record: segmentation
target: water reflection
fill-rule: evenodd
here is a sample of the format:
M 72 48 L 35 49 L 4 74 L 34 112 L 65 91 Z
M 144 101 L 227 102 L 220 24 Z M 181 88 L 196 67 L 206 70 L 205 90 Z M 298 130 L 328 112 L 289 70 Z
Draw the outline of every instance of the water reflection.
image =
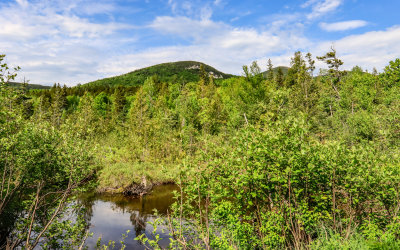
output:
M 86 244 L 90 250 L 94 248 L 99 237 L 101 237 L 101 243 L 106 244 L 111 240 L 116 241 L 116 248 L 119 249 L 119 242 L 122 234 L 129 230 L 131 231 L 125 241 L 128 249 L 146 249 L 140 243 L 134 240 L 135 237 L 144 233 L 150 237 L 153 227 L 147 223 L 153 221 L 157 218 L 154 214 L 154 209 L 156 209 L 160 215 L 166 215 L 168 208 L 173 202 L 173 191 L 178 189 L 175 185 L 163 185 L 154 188 L 150 194 L 140 198 L 131 198 L 120 195 L 98 194 L 91 193 L 84 196 L 79 200 L 87 208 L 86 218 L 88 222 L 90 231 L 93 233 L 93 237 L 87 239 Z M 167 233 L 163 233 L 159 230 L 160 235 L 163 239 L 160 243 L 166 246 L 169 242 Z

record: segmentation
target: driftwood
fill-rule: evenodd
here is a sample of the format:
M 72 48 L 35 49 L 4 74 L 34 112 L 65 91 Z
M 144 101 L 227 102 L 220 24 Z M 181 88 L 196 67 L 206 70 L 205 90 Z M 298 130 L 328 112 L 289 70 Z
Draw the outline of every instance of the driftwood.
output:
M 148 184 L 147 180 L 144 176 L 142 179 L 142 183 L 138 184 L 134 183 L 124 189 L 123 194 L 126 196 L 136 197 L 140 197 L 146 194 L 153 189 L 153 184 Z

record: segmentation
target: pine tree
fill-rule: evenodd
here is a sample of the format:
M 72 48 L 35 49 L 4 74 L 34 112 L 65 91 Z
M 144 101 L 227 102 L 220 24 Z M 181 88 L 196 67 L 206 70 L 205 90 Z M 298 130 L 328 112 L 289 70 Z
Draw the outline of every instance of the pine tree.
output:
M 267 80 L 272 81 L 273 81 L 274 77 L 273 66 L 271 60 L 272 59 L 268 59 L 268 63 L 267 68 L 268 68 L 267 73 Z
M 300 51 L 295 52 L 293 59 L 292 57 L 291 60 L 291 66 L 288 71 L 288 73 L 286 79 L 286 85 L 289 87 L 297 85 L 301 85 L 303 80 L 306 69 L 306 63 Z
M 208 85 L 208 75 L 203 64 L 201 64 L 200 67 L 200 85 Z
M 311 76 L 313 76 L 313 73 L 315 69 L 315 60 L 312 59 L 312 55 L 311 53 L 307 53 L 306 56 L 306 58 L 308 63 L 308 67 L 307 69 Z
M 99 126 L 98 127 L 96 123 L 95 125 L 96 119 L 96 113 L 94 107 L 94 99 L 92 95 L 88 92 L 85 92 L 81 98 L 80 98 L 76 116 L 75 117 L 76 121 L 75 124 L 75 128 L 82 137 L 88 137 L 92 135 L 97 131 Z
M 52 99 L 52 122 L 54 126 L 59 127 L 60 127 L 61 123 L 62 116 L 64 111 L 67 107 L 67 95 L 66 88 L 65 84 L 63 88 L 60 87 L 60 84 L 57 84 L 55 88 L 53 87 L 51 92 L 53 92 Z
M 308 65 L 300 51 L 295 52 L 294 56 L 291 61 L 291 67 L 288 72 L 288 76 L 286 78 L 287 85 L 291 87 L 296 91 L 297 95 L 296 101 L 296 105 L 303 108 L 305 112 L 308 112 L 310 105 L 310 90 L 312 82 L 312 73 L 315 68 L 314 62 L 310 53 L 307 54 L 306 57 L 308 61 Z
M 275 79 L 275 81 L 278 87 L 282 87 L 284 85 L 284 81 L 285 81 L 283 72 L 281 67 L 278 67 L 277 73 Z
M 336 50 L 332 47 L 331 46 L 331 51 L 326 53 L 324 56 L 317 57 L 317 59 L 324 62 L 328 65 L 330 77 L 331 77 L 331 85 L 335 92 L 336 92 L 337 98 L 341 99 L 340 98 L 340 95 L 339 90 L 337 85 L 340 81 L 341 77 L 343 74 L 343 72 L 339 70 L 340 66 L 344 64 L 343 63 L 340 59 L 337 58 L 336 54 Z
M 36 117 L 41 120 L 50 120 L 51 114 L 51 103 L 52 103 L 50 91 L 46 90 L 47 91 L 43 91 L 42 95 L 39 98 L 39 103 L 35 112 Z
M 125 111 L 126 99 L 124 95 L 124 92 L 122 87 L 117 87 L 114 92 L 113 109 L 113 120 L 117 121 L 118 120 L 123 120 L 123 119 L 125 115 Z

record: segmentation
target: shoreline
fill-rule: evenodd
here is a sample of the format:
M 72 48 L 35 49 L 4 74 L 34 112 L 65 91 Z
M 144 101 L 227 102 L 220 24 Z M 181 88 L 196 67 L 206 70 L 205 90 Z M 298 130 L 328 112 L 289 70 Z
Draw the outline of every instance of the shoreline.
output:
M 95 193 L 102 194 L 123 194 L 124 196 L 136 198 L 141 197 L 148 194 L 152 191 L 154 187 L 163 185 L 176 184 L 174 181 L 163 181 L 153 182 L 147 183 L 147 180 L 146 182 L 138 183 L 133 183 L 129 186 L 116 188 L 108 187 L 97 188 L 95 189 Z

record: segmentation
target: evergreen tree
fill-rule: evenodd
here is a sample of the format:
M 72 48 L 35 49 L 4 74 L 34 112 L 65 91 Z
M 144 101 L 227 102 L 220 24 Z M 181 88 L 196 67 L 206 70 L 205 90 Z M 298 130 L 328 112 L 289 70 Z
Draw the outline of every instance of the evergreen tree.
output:
M 340 94 L 339 92 L 338 85 L 337 85 L 340 81 L 341 77 L 343 76 L 343 72 L 339 70 L 340 66 L 344 64 L 343 63 L 340 59 L 337 58 L 336 54 L 336 50 L 332 47 L 331 46 L 331 51 L 327 52 L 324 56 L 317 57 L 317 59 L 324 62 L 328 65 L 330 77 L 331 77 L 331 85 L 335 92 L 337 96 L 337 98 L 340 98 Z
M 38 116 L 39 120 L 50 120 L 51 116 L 51 106 L 52 100 L 51 96 L 50 91 L 43 91 L 42 95 L 39 98 L 38 104 L 35 113 L 37 118 Z
M 60 127 L 61 123 L 62 116 L 64 111 L 67 107 L 67 95 L 66 88 L 65 84 L 63 88 L 60 87 L 60 83 L 59 85 L 58 83 L 54 89 L 54 86 L 51 92 L 53 92 L 52 99 L 52 122 L 54 126 L 59 127 Z
M 125 111 L 126 99 L 124 95 L 124 91 L 123 87 L 119 86 L 120 87 L 115 88 L 113 99 L 113 119 L 116 120 L 121 120 L 123 119 L 125 115 Z
M 27 98 L 29 99 L 26 99 L 22 102 L 21 107 L 22 115 L 24 119 L 28 119 L 33 116 L 34 112 L 34 108 L 33 101 L 31 98 Z
M 310 74 L 310 76 L 314 76 L 313 75 L 315 68 L 315 60 L 312 59 L 312 54 L 308 52 L 306 55 L 306 57 L 308 64 L 308 68 L 307 68 Z
M 303 111 L 308 112 L 310 107 L 310 97 L 311 87 L 313 82 L 313 78 L 312 76 L 314 68 L 315 70 L 314 62 L 310 53 L 306 55 L 307 62 L 303 57 L 301 51 L 295 52 L 294 56 L 291 61 L 291 67 L 288 72 L 286 80 L 287 85 L 292 87 L 292 88 L 296 93 L 296 99 L 295 106 L 302 107 Z
M 291 66 L 288 71 L 288 73 L 286 77 L 286 85 L 289 87 L 297 85 L 301 85 L 304 79 L 304 77 L 306 69 L 306 63 L 300 51 L 297 51 L 291 59 Z
M 277 73 L 275 79 L 275 81 L 278 87 L 282 87 L 284 84 L 285 80 L 283 72 L 281 67 L 278 67 Z
M 77 121 L 73 124 L 75 125 L 74 127 L 81 136 L 81 137 L 86 138 L 96 134 L 95 132 L 97 132 L 99 126 L 96 125 L 97 115 L 96 116 L 96 111 L 94 107 L 94 99 L 92 95 L 88 92 L 87 92 L 80 98 L 78 108 L 74 118 Z
M 267 80 L 272 81 L 274 80 L 274 76 L 273 67 L 271 59 L 268 59 L 267 72 Z
M 200 85 L 208 85 L 208 75 L 203 64 L 201 64 L 200 67 Z

